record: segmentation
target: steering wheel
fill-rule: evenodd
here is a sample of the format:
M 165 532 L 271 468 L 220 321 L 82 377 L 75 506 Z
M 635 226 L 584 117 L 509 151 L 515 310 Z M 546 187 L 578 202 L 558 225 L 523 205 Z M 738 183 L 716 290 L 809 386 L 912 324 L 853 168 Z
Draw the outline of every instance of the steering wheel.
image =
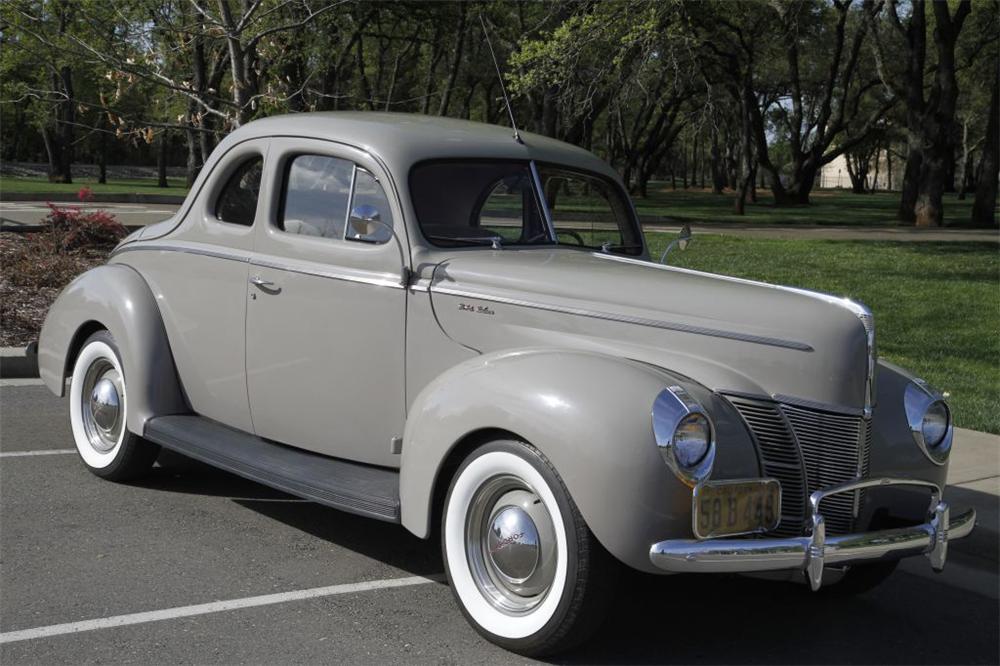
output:
M 581 235 L 575 231 L 569 230 L 563 230 L 561 231 L 557 231 L 557 235 L 567 235 L 571 237 L 578 245 L 582 246 L 586 245 Z

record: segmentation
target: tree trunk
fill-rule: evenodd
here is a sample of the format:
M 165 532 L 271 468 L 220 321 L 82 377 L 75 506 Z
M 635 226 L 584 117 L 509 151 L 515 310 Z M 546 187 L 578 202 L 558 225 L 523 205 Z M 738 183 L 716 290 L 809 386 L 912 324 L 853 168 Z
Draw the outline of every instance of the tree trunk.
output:
M 975 198 L 972 213 L 972 225 L 985 227 L 998 226 L 996 211 L 998 190 L 998 179 L 1000 179 L 1000 160 L 998 160 L 998 142 L 1000 142 L 1000 108 L 998 108 L 998 92 L 1000 92 L 1000 83 L 994 76 L 989 113 L 987 119 L 988 124 L 983 152 L 979 168 L 979 179 L 976 185 Z
M 919 142 L 919 138 L 911 135 L 908 139 L 908 145 L 909 149 L 906 162 L 901 189 L 900 204 L 896 215 L 900 224 L 913 224 L 915 220 L 915 207 L 918 195 L 919 182 L 922 160 L 922 152 Z
M 59 173 L 59 160 L 58 151 L 59 147 L 51 130 L 48 126 L 43 126 L 41 132 L 48 163 L 48 178 L 49 182 L 57 182 Z
M 725 176 L 721 153 L 716 136 L 713 136 L 712 145 L 710 151 L 710 166 L 712 185 L 712 192 L 715 194 L 722 194 L 725 186 Z
M 60 157 L 59 170 L 59 183 L 72 183 L 72 166 L 74 159 L 74 132 L 76 116 L 76 102 L 74 98 L 72 74 L 71 68 L 67 65 L 60 68 L 60 80 L 65 98 L 60 104 L 60 125 L 59 130 L 61 148 L 59 153 Z
M 200 171 L 200 166 L 198 158 L 198 142 L 197 133 L 191 124 L 189 115 L 189 122 L 185 132 L 185 138 L 187 150 L 187 155 L 185 167 L 185 180 L 188 188 L 192 187 Z
M 98 179 L 98 183 L 103 184 L 107 184 L 107 122 L 104 120 L 105 116 L 102 112 L 101 116 L 99 136 L 98 161 L 99 172 Z
M 448 77 L 442 92 L 440 104 L 438 110 L 438 115 L 442 116 L 446 115 L 457 77 L 462 58 L 463 51 L 466 34 L 466 30 L 468 10 L 467 6 L 463 2 L 460 6 L 460 15 L 458 29 L 455 36 L 457 41 L 454 48 L 452 60 L 449 67 Z
M 166 165 L 168 144 L 167 139 L 167 129 L 162 129 L 158 142 L 157 161 L 158 187 L 163 188 L 169 187 Z

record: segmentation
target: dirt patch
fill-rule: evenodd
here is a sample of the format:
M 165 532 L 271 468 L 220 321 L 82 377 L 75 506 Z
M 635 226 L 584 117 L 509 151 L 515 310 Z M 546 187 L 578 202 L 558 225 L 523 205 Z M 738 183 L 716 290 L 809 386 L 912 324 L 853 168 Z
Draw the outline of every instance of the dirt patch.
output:
M 26 233 L 0 233 L 0 346 L 22 346 L 36 340 L 48 309 L 61 291 L 73 278 L 91 268 L 106 262 L 110 249 L 83 248 L 64 253 L 56 247 L 62 238 L 50 232 Z

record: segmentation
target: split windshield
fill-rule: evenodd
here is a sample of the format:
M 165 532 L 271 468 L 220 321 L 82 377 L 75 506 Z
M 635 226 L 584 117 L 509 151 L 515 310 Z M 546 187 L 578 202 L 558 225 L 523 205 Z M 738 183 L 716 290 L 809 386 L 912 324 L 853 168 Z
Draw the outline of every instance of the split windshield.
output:
M 421 162 L 412 169 L 410 179 L 411 196 L 422 232 L 430 243 L 442 247 L 562 245 L 629 255 L 642 254 L 642 242 L 628 203 L 615 185 L 605 178 L 558 166 L 537 164 L 537 176 L 545 200 L 541 202 L 530 162 L 508 161 L 447 161 Z

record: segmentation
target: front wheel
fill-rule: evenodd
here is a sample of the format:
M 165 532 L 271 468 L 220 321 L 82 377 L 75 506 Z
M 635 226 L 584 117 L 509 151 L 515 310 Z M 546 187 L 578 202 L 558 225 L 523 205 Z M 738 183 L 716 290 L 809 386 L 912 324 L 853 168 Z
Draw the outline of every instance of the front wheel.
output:
M 126 424 L 127 395 L 121 359 L 114 339 L 107 331 L 97 331 L 86 340 L 75 362 L 70 387 L 70 414 L 72 430 L 77 450 L 86 467 L 97 476 L 114 481 L 123 481 L 135 478 L 149 470 L 157 458 L 159 447 L 128 431 Z
M 600 622 L 614 586 L 617 563 L 594 538 L 553 467 L 544 456 L 530 446 L 516 441 L 496 441 L 477 450 L 464 461 L 453 478 L 445 503 L 442 525 L 444 559 L 449 582 L 465 617 L 481 635 L 504 648 L 530 657 L 566 650 L 588 637 Z

